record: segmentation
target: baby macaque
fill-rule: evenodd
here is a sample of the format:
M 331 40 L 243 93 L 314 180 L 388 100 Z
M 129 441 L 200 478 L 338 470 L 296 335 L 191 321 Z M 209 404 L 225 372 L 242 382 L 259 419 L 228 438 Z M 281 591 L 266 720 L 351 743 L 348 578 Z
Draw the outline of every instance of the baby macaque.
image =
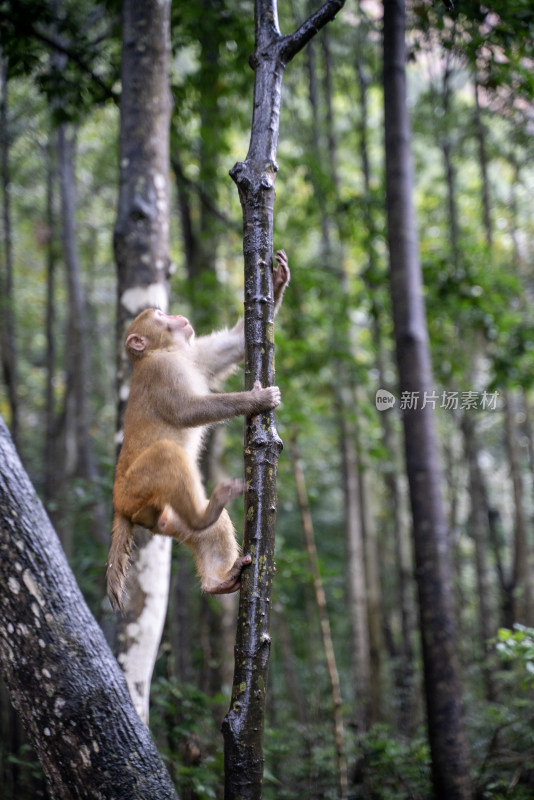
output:
M 197 461 L 207 426 L 240 415 L 251 416 L 276 407 L 281 401 L 278 387 L 262 387 L 258 381 L 250 391 L 223 393 L 210 391 L 244 358 L 244 325 L 242 319 L 231 329 L 196 338 L 192 326 L 185 317 L 168 315 L 156 309 L 146 309 L 134 320 L 126 336 L 125 347 L 134 369 L 124 423 L 124 439 L 116 469 L 113 497 L 115 512 L 107 572 L 108 595 L 114 608 L 123 609 L 123 591 L 133 540 L 132 529 L 137 523 L 155 533 L 169 535 L 189 546 L 193 552 L 203 591 L 210 593 L 230 593 L 239 589 L 242 568 L 251 562 L 251 555 L 240 556 L 233 526 L 224 505 L 244 491 L 244 481 L 232 478 L 215 487 L 208 502 Z M 276 314 L 290 277 L 285 251 L 277 251 L 278 268 L 272 271 Z

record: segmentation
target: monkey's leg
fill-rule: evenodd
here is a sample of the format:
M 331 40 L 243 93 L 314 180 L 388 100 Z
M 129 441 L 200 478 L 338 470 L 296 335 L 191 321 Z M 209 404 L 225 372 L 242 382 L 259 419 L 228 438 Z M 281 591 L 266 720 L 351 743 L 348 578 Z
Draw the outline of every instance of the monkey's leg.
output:
M 217 485 L 213 491 L 207 506 L 204 511 L 200 511 L 192 496 L 186 506 L 188 519 L 186 521 L 171 503 L 166 503 L 158 519 L 157 526 L 162 533 L 169 535 L 177 535 L 183 537 L 187 537 L 196 531 L 204 531 L 217 521 L 226 505 L 229 501 L 243 493 L 245 486 L 243 481 L 239 479 L 230 479 Z M 184 509 L 183 494 L 181 500 L 181 510 Z
M 214 594 L 230 593 L 239 590 L 242 569 L 252 561 L 250 555 L 240 556 L 233 525 L 227 512 L 224 508 L 215 524 L 202 531 L 197 531 L 185 542 L 191 549 L 194 555 L 198 573 L 203 591 Z
M 212 587 L 203 587 L 204 591 L 211 594 L 221 594 L 232 593 L 238 590 L 241 585 L 241 575 L 243 568 L 252 562 L 252 558 L 250 554 L 237 558 L 232 566 L 225 579 L 218 584 Z

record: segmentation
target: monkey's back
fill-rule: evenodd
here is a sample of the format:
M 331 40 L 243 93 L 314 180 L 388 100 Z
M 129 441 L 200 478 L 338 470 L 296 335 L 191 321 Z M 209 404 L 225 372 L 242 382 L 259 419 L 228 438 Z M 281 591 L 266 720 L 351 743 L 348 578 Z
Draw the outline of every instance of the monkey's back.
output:
M 194 401 L 196 396 L 210 394 L 206 378 L 191 360 L 180 353 L 159 351 L 134 366 L 129 397 L 124 420 L 124 436 L 116 472 L 117 476 L 124 474 L 131 464 L 146 450 L 159 442 L 172 441 L 181 447 L 196 465 L 205 432 L 205 426 L 186 426 L 182 424 L 183 410 Z

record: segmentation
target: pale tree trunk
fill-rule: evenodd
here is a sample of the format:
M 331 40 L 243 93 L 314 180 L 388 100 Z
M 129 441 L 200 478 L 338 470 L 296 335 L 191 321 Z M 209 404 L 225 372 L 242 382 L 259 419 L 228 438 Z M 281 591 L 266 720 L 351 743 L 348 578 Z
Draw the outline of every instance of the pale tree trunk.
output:
M 144 308 L 155 306 L 167 311 L 169 296 L 169 201 L 168 192 L 170 101 L 169 84 L 170 20 L 170 0 L 148 0 L 144 3 L 124 0 L 120 142 L 120 183 L 118 211 L 114 235 L 115 256 L 118 270 L 118 417 L 120 430 L 129 390 L 130 372 L 123 346 L 125 332 L 132 319 Z M 117 638 L 118 658 L 125 672 L 134 703 L 142 719 L 148 723 L 150 682 L 164 624 L 168 598 L 172 539 L 142 532 L 139 536 L 135 557 L 128 574 L 127 594 L 129 598 L 125 615 L 118 623 Z
M 525 430 L 527 438 L 528 456 L 532 490 L 534 493 L 534 432 L 532 422 L 532 412 L 527 392 L 523 391 L 522 395 L 523 407 L 525 415 Z
M 486 240 L 490 254 L 492 253 L 493 237 L 492 230 L 491 211 L 490 192 L 488 172 L 488 164 L 485 129 L 480 104 L 480 87 L 478 82 L 478 78 L 475 74 L 474 86 L 475 102 L 475 119 L 478 145 L 479 149 L 479 162 L 481 171 L 482 183 L 483 217 L 486 236 Z
M 122 675 L 98 625 L 90 613 L 68 565 L 60 543 L 21 464 L 4 423 L 0 419 L 0 504 L 3 510 L 0 527 L 0 668 L 12 701 L 20 716 L 43 767 L 52 795 L 59 800 L 137 800 L 177 800 L 173 786 L 148 732 L 134 710 Z
M 9 187 L 10 180 L 9 169 L 9 134 L 10 128 L 8 118 L 8 81 L 7 76 L 8 64 L 0 48 L 0 130 L 1 152 L 2 190 L 2 252 L 0 258 L 0 351 L 2 367 L 2 375 L 6 388 L 11 417 L 10 426 L 14 442 L 18 446 L 19 430 L 19 408 L 17 391 L 18 373 L 15 337 L 15 327 L 13 293 L 13 263 L 10 196 Z
M 55 236 L 54 193 L 55 174 L 52 142 L 50 140 L 42 153 L 46 167 L 46 235 L 45 252 L 47 281 L 46 300 L 46 320 L 45 324 L 46 342 L 46 354 L 45 358 L 46 368 L 44 444 L 43 460 L 44 464 L 43 489 L 45 505 L 50 508 L 55 506 L 54 499 L 61 496 L 64 489 L 65 478 L 64 459 L 59 455 L 61 419 L 56 413 L 55 373 L 56 367 L 56 330 L 55 294 L 57 262 Z M 61 506 L 48 513 L 61 536 Z M 68 549 L 67 543 L 62 541 L 64 549 Z
M 345 735 L 342 711 L 342 701 L 339 677 L 332 638 L 325 593 L 320 573 L 314 532 L 304 474 L 301 463 L 297 440 L 294 436 L 290 441 L 291 458 L 296 487 L 302 527 L 312 579 L 320 625 L 324 653 L 330 682 L 333 711 L 333 721 L 336 761 L 338 800 L 345 800 L 348 796 L 348 777 L 345 744 Z
M 379 721 L 382 716 L 382 700 L 384 645 L 382 608 L 382 596 L 380 578 L 378 544 L 374 510 L 372 506 L 373 489 L 372 485 L 376 478 L 372 473 L 361 454 L 363 448 L 359 447 L 358 465 L 360 489 L 360 500 L 365 558 L 369 639 L 369 659 L 370 673 L 368 713 L 369 726 Z
M 441 476 L 436 428 L 431 405 L 407 408 L 403 412 L 406 462 L 411 499 L 427 710 L 427 718 L 435 793 L 438 800 L 467 800 L 472 797 L 463 716 L 451 586 L 447 528 L 441 492 Z M 423 299 L 413 196 L 413 183 L 410 144 L 411 138 L 406 99 L 405 8 L 403 0 L 384 0 L 384 88 L 387 213 L 390 262 L 390 275 L 395 337 L 401 397 L 423 396 L 433 390 L 430 354 Z
M 342 415 L 340 428 L 341 438 L 340 444 L 343 464 L 343 487 L 347 558 L 347 608 L 349 616 L 351 640 L 351 662 L 356 709 L 355 724 L 359 732 L 367 730 L 372 713 L 370 706 L 371 698 L 371 675 L 369 622 L 367 600 L 367 588 L 365 556 L 362 522 L 360 481 L 356 448 L 354 441 L 354 431 L 349 423 L 346 415 Z M 341 409 L 347 406 L 337 406 Z
M 260 798 L 263 775 L 263 740 L 265 697 L 270 647 L 270 609 L 271 587 L 274 568 L 274 531 L 276 511 L 276 474 L 281 442 L 276 431 L 273 411 L 246 420 L 245 449 L 245 472 L 246 476 L 244 550 L 252 555 L 252 564 L 244 571 L 240 597 L 231 706 L 223 724 L 225 751 L 225 798 Z M 284 36 L 280 32 L 275 0 L 255 0 L 255 49 L 250 61 L 255 73 L 253 115 L 250 144 L 246 160 L 235 165 L 231 173 L 238 187 L 243 214 L 245 281 L 245 388 L 250 390 L 257 379 L 265 386 L 272 384 L 274 376 L 274 352 L 273 289 L 272 285 L 274 184 L 277 170 L 276 162 L 282 82 L 285 66 L 334 15 L 342 6 L 344 0 L 329 0 L 293 34 Z
M 532 580 L 530 566 L 530 550 L 528 542 L 528 524 L 524 506 L 524 489 L 518 431 L 516 423 L 517 405 L 515 396 L 511 392 L 505 391 L 505 423 L 506 445 L 513 489 L 514 511 L 514 548 L 513 571 L 513 599 L 514 607 L 513 614 L 514 620 L 529 626 L 533 624 L 533 609 Z
M 478 447 L 475 425 L 469 410 L 462 416 L 462 427 L 469 480 L 470 516 L 470 532 L 475 546 L 475 563 L 477 586 L 479 632 L 481 643 L 481 668 L 483 672 L 486 696 L 489 701 L 496 700 L 496 689 L 494 679 L 493 649 L 490 643 L 497 633 L 496 612 L 493 601 L 494 592 L 491 583 L 487 557 L 487 552 L 489 541 L 489 519 L 482 473 L 478 461 Z

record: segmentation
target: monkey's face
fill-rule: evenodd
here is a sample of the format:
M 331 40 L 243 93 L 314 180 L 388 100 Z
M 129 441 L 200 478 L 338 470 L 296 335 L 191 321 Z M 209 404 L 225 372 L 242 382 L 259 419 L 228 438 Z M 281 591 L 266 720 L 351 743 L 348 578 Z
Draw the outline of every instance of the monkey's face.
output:
M 194 335 L 194 330 L 191 324 L 187 318 L 181 315 L 168 315 L 157 309 L 154 312 L 154 323 L 165 331 L 171 333 L 174 339 L 179 340 L 183 339 L 188 340 Z
M 153 350 L 181 347 L 189 344 L 194 335 L 194 330 L 188 319 L 181 315 L 168 315 L 158 309 L 147 309 L 138 316 L 131 325 L 125 341 L 126 350 L 130 360 L 135 361 L 142 357 L 146 353 Z

